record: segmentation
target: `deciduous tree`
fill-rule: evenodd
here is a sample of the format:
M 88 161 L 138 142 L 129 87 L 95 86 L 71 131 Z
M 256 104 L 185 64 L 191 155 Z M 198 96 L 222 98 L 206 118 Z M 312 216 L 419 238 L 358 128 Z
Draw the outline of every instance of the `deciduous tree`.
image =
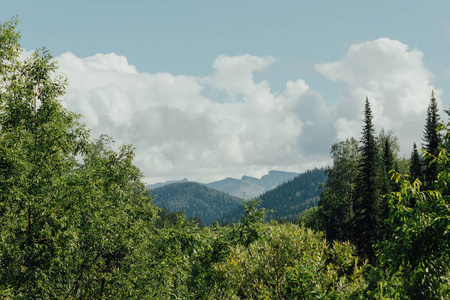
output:
M 89 131 L 78 121 L 79 116 L 62 107 L 60 100 L 65 90 L 65 79 L 57 75 L 57 65 L 47 50 L 43 49 L 35 52 L 26 60 L 19 59 L 20 49 L 16 20 L 12 20 L 0 26 L 0 220 L 0 298 L 46 299 L 51 298 L 127 298 L 133 291 L 133 285 L 140 272 L 129 267 L 142 259 L 138 258 L 140 246 L 151 229 L 154 209 L 141 180 L 142 174 L 132 163 L 134 152 L 131 146 L 125 145 L 117 152 L 110 150 L 105 139 L 92 142 L 89 138 Z

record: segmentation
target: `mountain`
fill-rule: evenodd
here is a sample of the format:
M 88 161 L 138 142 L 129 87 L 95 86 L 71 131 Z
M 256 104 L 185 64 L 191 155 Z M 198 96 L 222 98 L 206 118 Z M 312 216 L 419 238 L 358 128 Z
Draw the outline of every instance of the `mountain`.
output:
M 244 193 L 247 200 L 258 196 L 269 190 L 274 188 L 279 185 L 290 180 L 299 175 L 299 173 L 279 171 L 269 171 L 269 173 L 259 178 L 252 177 L 243 175 L 241 179 L 229 178 L 205 184 L 206 186 L 231 195 L 236 197 L 243 198 Z M 152 190 L 172 183 L 189 182 L 187 178 L 179 181 L 170 181 L 163 183 L 159 183 L 147 185 L 148 189 Z
M 266 216 L 268 220 L 275 219 L 290 220 L 299 217 L 303 211 L 318 204 L 318 202 L 322 188 L 322 183 L 326 182 L 325 168 L 306 171 L 289 181 L 280 185 L 275 188 L 264 193 L 259 197 L 261 200 L 261 207 L 272 210 L 274 211 Z M 223 216 L 219 221 L 223 223 L 235 222 L 239 220 L 244 210 L 242 206 L 240 206 Z
M 227 194 L 216 190 L 199 183 L 193 182 L 176 182 L 152 189 L 151 192 L 154 196 L 154 204 L 160 207 L 164 207 L 173 212 L 184 211 L 188 218 L 194 217 L 198 217 L 202 219 L 203 224 L 210 225 L 213 221 L 221 218 L 223 214 L 227 213 L 242 204 L 242 199 Z
M 215 189 L 229 194 L 238 197 L 243 197 L 244 192 L 247 199 L 250 199 L 258 196 L 269 190 L 274 188 L 279 185 L 290 180 L 299 175 L 298 173 L 278 171 L 270 171 L 269 174 L 262 176 L 260 179 L 248 176 L 243 176 L 240 180 L 232 178 L 228 178 L 218 181 L 207 184 L 207 186 Z
M 241 180 L 233 178 L 228 178 L 218 181 L 207 184 L 205 184 L 209 187 L 231 195 L 237 197 L 243 198 L 245 193 L 245 198 L 252 198 L 263 193 L 266 189 L 265 187 L 249 180 L 244 176 Z M 257 181 L 259 179 L 253 178 Z
M 162 183 L 162 182 L 154 184 L 150 184 L 146 186 L 148 190 L 149 189 L 152 190 L 157 188 L 160 187 L 170 184 L 175 183 L 188 182 L 188 179 L 184 178 L 183 180 L 177 180 L 169 181 Z

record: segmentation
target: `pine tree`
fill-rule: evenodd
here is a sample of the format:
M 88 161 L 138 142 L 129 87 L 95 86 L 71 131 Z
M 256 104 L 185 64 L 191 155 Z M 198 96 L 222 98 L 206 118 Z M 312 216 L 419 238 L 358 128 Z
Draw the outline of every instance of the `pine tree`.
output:
M 391 176 L 390 171 L 396 169 L 395 159 L 393 153 L 391 149 L 391 144 L 389 138 L 386 138 L 380 148 L 381 152 L 380 167 L 380 194 L 385 195 L 389 194 L 393 191 L 398 190 L 398 187 L 393 180 L 390 179 Z M 378 238 L 384 239 L 388 238 L 390 233 L 387 226 L 384 226 L 384 222 L 389 216 L 389 204 L 386 198 L 380 197 L 378 199 L 378 215 L 379 233 Z
M 437 132 L 437 128 L 439 124 L 440 117 L 439 117 L 436 98 L 434 96 L 434 91 L 432 91 L 430 102 L 428 109 L 423 141 L 424 141 L 423 148 L 426 152 L 430 154 L 425 157 L 423 161 L 424 165 L 424 172 L 425 188 L 429 189 L 432 187 L 433 183 L 437 178 L 438 171 L 435 163 L 431 163 L 435 156 L 436 157 L 439 152 L 439 148 L 442 144 L 442 139 L 441 135 Z
M 393 191 L 394 188 L 391 180 L 390 179 L 390 171 L 394 169 L 395 169 L 395 163 L 393 154 L 391 149 L 391 145 L 389 140 L 387 137 L 384 141 L 383 145 L 381 145 L 382 149 L 381 170 L 382 174 L 382 192 L 383 194 L 387 194 Z
M 410 163 L 409 174 L 412 182 L 416 180 L 417 179 L 422 180 L 423 173 L 422 170 L 422 165 L 419 154 L 417 148 L 416 144 L 415 142 L 413 146 L 413 150 L 411 153 Z
M 358 248 L 360 254 L 366 257 L 373 262 L 375 255 L 372 246 L 378 241 L 380 229 L 378 224 L 379 216 L 379 189 L 380 185 L 379 181 L 379 166 L 378 149 L 375 137 L 375 130 L 372 121 L 373 117 L 368 98 L 366 96 L 365 107 L 365 112 L 360 151 L 359 174 L 356 186 L 357 195 L 354 207 L 354 213 L 353 230 L 351 238 Z

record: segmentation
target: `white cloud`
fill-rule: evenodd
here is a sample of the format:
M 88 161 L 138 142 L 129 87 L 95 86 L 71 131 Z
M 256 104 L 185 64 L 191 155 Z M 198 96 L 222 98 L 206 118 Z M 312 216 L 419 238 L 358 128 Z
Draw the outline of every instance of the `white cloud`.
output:
M 315 66 L 316 70 L 331 80 L 344 82 L 346 86 L 342 89 L 337 108 L 338 117 L 335 124 L 337 138 L 341 140 L 350 136 L 360 136 L 360 126 L 363 115 L 364 100 L 368 95 L 374 117 L 374 124 L 379 128 L 391 129 L 399 137 L 404 153 L 410 153 L 413 141 L 420 143 L 427 109 L 432 89 L 434 89 L 439 99 L 442 90 L 436 90 L 432 83 L 433 77 L 431 73 L 425 66 L 423 62 L 423 53 L 416 49 L 409 49 L 408 46 L 398 41 L 385 38 L 352 45 L 343 59 L 336 62 L 319 64 Z
M 276 60 L 271 57 L 258 57 L 247 55 L 232 57 L 219 55 L 213 65 L 213 75 L 203 78 L 191 76 L 176 76 L 166 73 L 150 74 L 137 72 L 135 67 L 128 64 L 126 58 L 112 54 L 99 54 L 84 59 L 78 58 L 71 53 L 66 53 L 57 58 L 62 73 L 68 77 L 69 85 L 64 101 L 69 108 L 84 115 L 84 120 L 95 136 L 105 132 L 121 143 L 130 143 L 136 146 L 136 163 L 151 182 L 187 177 L 191 180 L 210 181 L 225 177 L 260 174 L 272 169 L 300 171 L 326 163 L 333 132 L 321 138 L 328 143 L 324 151 L 313 151 L 315 137 L 305 137 L 304 132 L 320 133 L 319 124 L 323 123 L 322 109 L 326 110 L 323 99 L 317 92 L 311 91 L 304 81 L 289 82 L 283 95 L 275 95 L 266 81 L 254 82 L 253 73 L 262 71 Z M 218 101 L 203 95 L 206 89 L 225 94 L 226 101 Z M 331 128 L 332 120 L 328 120 Z
M 329 151 L 332 143 L 350 136 L 360 137 L 365 96 L 369 97 L 377 127 L 393 130 L 399 138 L 404 152 L 409 153 L 413 141 L 420 142 L 432 85 L 432 75 L 423 64 L 423 53 L 400 42 L 388 39 L 380 39 L 350 46 L 346 56 L 340 61 L 316 65 L 316 70 L 331 80 L 342 81 L 344 85 L 337 103 L 328 106 L 319 92 L 312 90 L 304 80 L 288 81 L 283 93 L 275 94 L 266 80 L 255 82 L 254 73 L 263 71 L 275 62 L 275 58 L 244 55 L 231 57 L 220 54 L 213 63 L 212 74 L 206 77 L 177 76 L 167 73 L 139 73 L 124 57 L 113 54 L 101 54 L 81 59 L 70 53 L 66 53 L 58 57 L 61 73 L 68 77 L 69 84 L 64 101 L 69 108 L 84 115 L 84 120 L 95 136 L 105 133 L 111 136 L 120 144 L 124 142 L 133 144 L 136 148 L 136 162 L 150 182 L 187 178 L 207 182 L 230 176 L 261 175 L 272 169 L 291 171 L 301 171 L 330 163 Z M 436 94 L 439 99 L 441 91 L 437 89 Z

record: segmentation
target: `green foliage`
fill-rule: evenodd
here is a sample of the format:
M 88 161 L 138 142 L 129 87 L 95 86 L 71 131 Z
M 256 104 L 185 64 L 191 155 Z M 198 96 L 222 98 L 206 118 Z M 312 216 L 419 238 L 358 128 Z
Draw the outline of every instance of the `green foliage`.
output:
M 325 231 L 327 239 L 331 241 L 336 240 L 346 240 L 350 231 L 353 218 L 353 206 L 355 195 L 355 188 L 358 175 L 358 165 L 360 157 L 358 142 L 353 138 L 332 145 L 331 152 L 331 156 L 333 160 L 333 166 L 326 170 L 327 180 L 324 186 L 323 192 L 320 196 L 318 216 L 321 221 L 321 229 Z
M 260 199 L 244 202 L 240 222 L 221 228 L 217 222 L 204 228 L 200 220 L 153 206 L 152 199 L 141 180 L 142 174 L 133 164 L 134 148 L 125 144 L 117 151 L 112 150 L 113 140 L 105 135 L 93 141 L 78 116 L 64 108 L 59 101 L 65 90 L 66 80 L 56 75 L 57 66 L 46 49 L 40 50 L 24 61 L 20 60 L 19 34 L 16 29 L 18 21 L 14 19 L 0 26 L 0 299 L 327 299 L 446 299 L 450 293 L 450 125 L 434 126 L 438 117 L 433 94 L 428 114 L 425 138 L 427 142 L 424 160 L 429 173 L 423 188 L 417 167 L 420 161 L 415 147 L 411 161 L 412 181 L 390 170 L 406 169 L 398 163 L 396 138 L 383 132 L 375 139 L 370 107 L 367 99 L 361 148 L 353 138 L 332 146 L 333 166 L 325 171 L 313 170 L 266 194 Z M 273 218 L 290 211 L 289 217 L 297 217 L 301 211 L 300 222 L 313 229 L 325 229 L 329 242 L 318 232 L 292 224 L 264 223 L 269 213 Z M 314 207 L 321 180 L 328 178 L 321 195 L 319 207 Z M 371 261 L 371 267 L 355 255 L 356 249 Z M 380 193 L 387 190 L 387 183 L 393 191 L 383 202 Z M 384 180 L 389 170 L 394 174 L 396 184 Z M 339 241 L 348 238 L 354 240 L 358 249 L 349 243 Z M 436 127 L 444 133 L 431 133 Z M 372 247 L 378 242 L 376 256 Z M 435 152 L 434 141 L 440 142 Z M 431 169 L 436 171 L 431 180 Z
M 414 299 L 443 299 L 450 293 L 450 251 L 450 238 L 449 234 L 450 226 L 450 208 L 447 197 L 443 197 L 438 191 L 421 191 L 421 183 L 417 180 L 412 183 L 397 174 L 397 180 L 402 181 L 402 187 L 400 192 L 393 193 L 390 202 L 393 213 L 389 221 L 394 230 L 393 237 L 381 245 L 380 252 L 380 262 L 388 268 L 390 277 L 396 279 L 399 285 L 394 288 Z M 414 208 L 410 208 L 413 201 L 415 203 Z
M 321 190 L 322 184 L 326 181 L 326 177 L 324 169 L 319 169 L 309 170 L 303 173 L 291 180 L 285 183 L 280 185 L 272 190 L 266 192 L 259 197 L 261 200 L 261 206 L 272 211 L 267 214 L 266 220 L 291 221 L 298 218 L 303 211 L 317 205 Z M 244 207 L 241 206 L 224 215 L 219 221 L 223 223 L 230 223 L 238 221 L 240 216 L 244 213 Z
M 8 79 L 7 74 L 11 74 L 14 70 L 16 66 L 14 62 L 16 58 L 22 51 L 19 44 L 20 36 L 19 32 L 16 29 L 19 23 L 19 22 L 15 17 L 9 21 L 0 24 L 0 75 L 2 83 L 1 84 L 5 84 Z
M 189 219 L 195 217 L 201 219 L 205 225 L 210 225 L 214 220 L 218 220 L 225 214 L 242 204 L 242 199 L 235 197 L 208 187 L 202 184 L 194 182 L 184 182 L 180 183 L 172 183 L 152 190 L 152 192 L 155 196 L 154 204 L 157 206 L 164 207 L 173 212 L 184 212 Z
M 175 226 L 161 230 L 151 238 L 146 252 L 149 257 L 150 267 L 141 286 L 151 297 L 159 299 L 290 299 L 323 297 L 328 298 L 339 298 L 358 297 L 364 295 L 367 285 L 363 276 L 365 265 L 360 263 L 354 253 L 354 248 L 348 243 L 336 243 L 331 247 L 327 245 L 326 241 L 321 234 L 290 224 L 279 225 L 275 223 L 267 224 L 262 223 L 265 217 L 265 210 L 258 207 L 260 200 L 246 202 L 246 212 L 239 223 L 228 227 L 211 226 L 201 229 L 181 218 Z
M 224 284 L 222 288 L 216 291 L 216 299 L 312 299 L 321 298 L 342 299 L 362 295 L 366 285 L 362 276 L 364 267 L 358 266 L 358 262 L 353 253 L 353 248 L 347 243 L 335 243 L 331 249 L 321 235 L 291 224 L 282 225 L 265 225 L 264 238 L 256 240 L 247 247 L 239 244 L 231 248 L 229 256 L 222 262 L 214 266 L 217 275 Z
M 242 217 L 240 223 L 229 227 L 220 227 L 216 225 L 200 229 L 196 224 L 188 222 L 182 214 L 178 214 L 177 222 L 172 226 L 161 228 L 155 234 L 150 237 L 146 251 L 150 268 L 142 278 L 146 278 L 139 285 L 147 294 L 159 299 L 216 299 L 216 291 L 222 289 L 224 284 L 214 269 L 214 265 L 226 259 L 230 252 L 230 248 L 241 244 L 244 248 L 261 237 L 261 228 L 265 215 L 265 210 L 259 208 L 259 200 L 245 202 L 246 212 Z
M 63 108 L 59 100 L 65 89 L 65 80 L 56 75 L 57 66 L 46 49 L 34 53 L 25 61 L 19 60 L 20 48 L 15 27 L 18 22 L 14 20 L 1 25 L 0 31 L 1 75 L 0 105 L 0 294 L 4 297 L 33 299 L 42 298 L 123 298 L 131 295 L 136 277 L 131 268 L 138 259 L 139 248 L 150 229 L 153 222 L 154 208 L 140 180 L 142 174 L 132 163 L 134 155 L 132 146 L 124 145 L 117 153 L 109 149 L 107 137 L 94 142 L 89 141 L 89 132 L 78 121 L 79 116 Z
M 195 224 L 201 228 L 204 227 L 203 223 L 201 219 L 197 217 L 193 217 L 187 218 L 184 212 L 172 212 L 164 206 L 158 210 L 157 215 L 157 219 L 155 223 L 155 226 L 160 229 L 164 228 L 173 227 L 177 225 L 180 220 L 186 218 L 189 223 L 191 223 Z
M 323 227 L 322 220 L 320 216 L 320 207 L 316 206 L 306 210 L 301 213 L 300 218 L 299 218 L 297 223 L 300 224 L 305 227 L 308 228 L 312 229 L 316 231 L 320 231 Z
M 365 109 L 365 114 L 360 151 L 359 171 L 356 186 L 356 195 L 354 203 L 354 213 L 352 233 L 350 237 L 353 242 L 357 245 L 360 254 L 372 261 L 374 260 L 374 253 L 372 247 L 378 240 L 379 230 L 379 221 L 378 223 L 379 207 L 378 205 L 380 185 L 380 178 L 379 157 L 377 144 L 375 138 L 375 130 L 371 120 L 373 118 L 368 98 L 366 98 Z
M 266 208 L 258 208 L 261 204 L 261 199 L 255 199 L 250 201 L 244 201 L 243 205 L 246 213 L 242 215 L 238 230 L 237 237 L 238 242 L 242 244 L 247 247 L 254 241 L 260 237 L 260 232 L 259 228 L 264 221 L 266 216 Z
M 273 212 L 267 213 L 267 220 L 291 220 L 299 217 L 302 212 L 307 209 L 312 207 L 317 206 L 321 190 L 321 186 L 326 180 L 325 170 L 323 169 L 317 169 L 309 170 L 299 175 L 293 179 L 271 190 L 266 192 L 259 197 L 261 200 L 261 206 Z
M 427 189 L 433 188 L 434 181 L 437 179 L 437 175 L 439 171 L 436 164 L 431 163 L 437 156 L 439 152 L 439 148 L 442 144 L 442 137 L 438 130 L 439 122 L 440 118 L 438 112 L 437 102 L 434 96 L 434 91 L 432 91 L 430 102 L 428 109 L 423 140 L 424 141 L 423 150 L 429 155 L 425 155 L 423 160 L 424 168 L 424 184 Z
M 388 221 L 393 230 L 393 237 L 380 245 L 379 259 L 381 264 L 390 272 L 387 281 L 396 282 L 395 290 L 414 299 L 446 299 L 450 291 L 450 200 L 447 187 L 450 182 L 449 161 L 450 154 L 446 148 L 441 148 L 440 152 L 431 163 L 436 164 L 436 168 L 442 171 L 437 175 L 436 190 L 428 190 L 422 191 L 422 183 L 417 179 L 412 183 L 401 175 L 396 174 L 396 181 L 402 184 L 399 192 L 392 193 L 390 200 L 390 205 L 392 213 Z M 444 145 L 450 141 L 450 134 L 447 126 L 445 130 Z
M 416 144 L 414 142 L 413 149 L 413 150 L 411 154 L 410 163 L 409 173 L 411 181 L 413 182 L 417 179 L 422 180 L 423 178 L 422 163 L 420 159 Z

